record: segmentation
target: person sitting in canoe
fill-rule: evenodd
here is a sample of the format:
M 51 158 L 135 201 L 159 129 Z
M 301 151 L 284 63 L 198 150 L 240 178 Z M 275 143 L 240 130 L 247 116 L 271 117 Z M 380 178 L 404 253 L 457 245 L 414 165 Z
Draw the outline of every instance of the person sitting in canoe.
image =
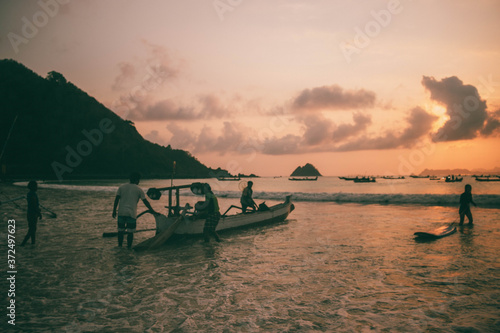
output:
M 158 214 L 151 206 L 146 198 L 143 190 L 138 186 L 141 177 L 138 172 L 135 172 L 130 175 L 130 183 L 124 184 L 118 188 L 115 199 L 113 209 L 112 216 L 114 219 L 118 215 L 117 219 L 118 231 L 118 246 L 122 247 L 125 232 L 127 235 L 127 247 L 131 248 L 133 240 L 133 234 L 136 228 L 137 204 L 140 198 L 148 209 L 149 209 L 152 214 Z M 118 209 L 118 214 L 117 213 L 117 207 Z
M 460 199 L 460 207 L 459 209 L 460 223 L 458 224 L 463 225 L 465 216 L 467 216 L 468 217 L 469 225 L 473 225 L 473 219 L 470 208 L 470 203 L 474 204 L 474 206 L 478 206 L 473 201 L 471 192 L 472 188 L 471 185 L 467 184 L 466 186 L 465 184 L 465 189 L 464 193 L 461 194 Z
M 253 182 L 249 181 L 243 191 L 241 197 L 240 202 L 242 206 L 242 212 L 245 213 L 247 208 L 251 207 L 255 210 L 259 209 L 258 208 L 257 204 L 255 202 L 252 197 L 253 193 L 252 186 L 253 188 Z

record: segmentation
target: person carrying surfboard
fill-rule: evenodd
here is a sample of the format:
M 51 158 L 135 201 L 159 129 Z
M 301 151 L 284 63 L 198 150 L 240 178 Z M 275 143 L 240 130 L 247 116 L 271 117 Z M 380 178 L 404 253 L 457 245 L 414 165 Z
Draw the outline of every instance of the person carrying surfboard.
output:
M 122 247 L 125 232 L 127 235 L 127 247 L 131 248 L 133 240 L 133 235 L 136 229 L 137 204 L 140 198 L 148 209 L 149 209 L 151 214 L 158 214 L 151 206 L 146 198 L 143 190 L 138 186 L 141 177 L 139 173 L 135 172 L 130 175 L 130 183 L 124 184 L 119 187 L 117 191 L 114 203 L 112 216 L 114 219 L 118 215 L 117 219 L 118 231 L 118 246 Z M 117 207 L 118 209 L 118 214 L 117 213 Z
M 471 185 L 467 184 L 466 186 L 465 184 L 465 189 L 464 193 L 461 194 L 460 199 L 460 206 L 459 211 L 460 221 L 459 225 L 463 225 L 465 217 L 466 215 L 469 221 L 469 225 L 473 225 L 473 219 L 470 208 L 470 203 L 471 203 L 475 206 L 477 206 L 475 202 L 473 201 L 471 193 L 472 189 Z

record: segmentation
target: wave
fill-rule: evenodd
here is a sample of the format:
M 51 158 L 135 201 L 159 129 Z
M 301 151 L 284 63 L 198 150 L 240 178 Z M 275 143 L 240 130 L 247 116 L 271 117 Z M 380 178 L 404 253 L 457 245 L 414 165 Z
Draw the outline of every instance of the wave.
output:
M 291 195 L 293 201 L 300 202 L 318 202 L 347 203 L 370 204 L 393 205 L 408 205 L 431 206 L 458 207 L 459 203 L 459 195 L 455 194 L 414 194 L 392 193 L 355 193 L 337 192 L 333 193 L 321 192 L 316 193 L 306 192 L 283 192 L 263 191 L 254 193 L 253 197 L 257 200 L 270 200 L 283 201 L 286 195 Z M 71 190 L 83 191 L 106 192 L 116 192 L 117 186 L 99 186 L 41 183 L 40 187 L 47 188 Z M 473 197 L 479 207 L 500 209 L 500 195 L 492 194 L 474 194 Z M 232 198 L 239 199 L 241 195 L 241 191 L 214 191 L 217 196 L 224 198 Z M 191 192 L 187 191 L 181 194 L 184 196 L 195 196 Z M 28 183 L 20 182 L 14 185 L 24 186 Z
M 363 204 L 400 205 L 444 206 L 449 207 L 459 206 L 459 195 L 451 194 L 387 194 L 345 193 L 341 192 L 335 193 L 280 192 L 254 192 L 254 198 L 280 201 L 287 195 L 292 195 L 292 201 L 313 202 L 355 203 Z M 500 195 L 483 194 L 473 195 L 474 200 L 479 207 L 486 208 L 495 208 L 500 209 Z M 231 198 L 239 198 L 240 192 L 218 192 L 219 196 Z

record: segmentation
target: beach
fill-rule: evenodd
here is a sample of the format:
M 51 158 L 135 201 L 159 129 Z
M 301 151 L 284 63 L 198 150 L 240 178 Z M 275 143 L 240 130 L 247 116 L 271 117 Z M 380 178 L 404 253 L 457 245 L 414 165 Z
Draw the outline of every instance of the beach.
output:
M 139 252 L 117 247 L 116 238 L 102 238 L 103 232 L 116 231 L 116 222 L 111 216 L 113 201 L 118 181 L 89 181 L 64 184 L 41 184 L 38 193 L 41 204 L 58 214 L 56 219 L 45 214 L 38 227 L 36 245 L 18 246 L 27 231 L 24 200 L 0 206 L 3 225 L 0 235 L 1 248 L 7 253 L 7 220 L 15 220 L 16 302 L 15 327 L 8 324 L 5 315 L 1 326 L 16 332 L 288 332 L 498 332 L 500 328 L 500 228 L 499 185 L 475 183 L 469 178 L 458 184 L 439 184 L 420 179 L 408 180 L 401 184 L 397 180 L 357 186 L 329 177 L 322 177 L 316 182 L 291 182 L 286 179 L 254 179 L 254 200 L 270 205 L 281 202 L 286 194 L 291 194 L 296 208 L 284 222 L 220 233 L 223 242 L 205 244 L 200 237 L 179 237 L 155 251 Z M 479 206 L 472 209 L 476 225 L 459 227 L 454 235 L 428 242 L 415 241 L 413 232 L 429 230 L 454 222 L 458 216 L 458 197 L 467 181 L 472 184 L 474 200 Z M 219 200 L 222 212 L 238 201 L 241 185 L 236 181 L 217 185 L 216 180 L 209 180 Z M 0 185 L 2 201 L 26 194 L 27 188 L 20 186 Z M 138 229 L 154 228 L 154 219 L 148 214 L 138 220 Z M 170 181 L 145 180 L 139 185 L 144 188 L 168 185 Z M 134 244 L 151 237 L 155 232 L 136 233 Z M 163 212 L 167 201 L 163 198 L 159 201 L 150 201 L 155 209 Z M 186 194 L 180 201 L 193 204 L 201 198 Z M 4 277 L 1 287 L 5 296 L 9 287 Z M 7 308 L 8 297 L 3 296 L 2 308 Z M 175 180 L 175 184 L 185 184 L 193 180 Z M 140 202 L 138 212 L 146 209 Z

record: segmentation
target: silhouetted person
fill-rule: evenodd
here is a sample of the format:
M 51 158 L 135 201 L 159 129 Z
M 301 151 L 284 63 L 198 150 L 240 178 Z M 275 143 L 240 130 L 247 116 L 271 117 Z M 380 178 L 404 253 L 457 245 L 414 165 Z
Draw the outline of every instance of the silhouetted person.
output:
M 242 196 L 241 197 L 240 202 L 242 206 L 242 212 L 245 213 L 247 208 L 251 207 L 255 210 L 257 210 L 257 205 L 253 199 L 252 197 L 253 193 L 252 187 L 254 182 L 250 181 L 247 184 L 247 185 L 242 192 Z
M 460 199 L 460 206 L 459 211 L 460 221 L 460 225 L 464 224 L 464 219 L 466 215 L 469 221 L 469 225 L 473 225 L 473 218 L 470 209 L 470 203 L 474 204 L 474 206 L 478 206 L 473 202 L 471 191 L 472 189 L 471 185 L 467 184 L 466 186 L 465 184 L 465 189 L 464 193 L 461 194 Z
M 28 204 L 27 208 L 28 232 L 20 246 L 24 246 L 31 237 L 31 243 L 35 244 L 36 237 L 37 223 L 38 219 L 42 219 L 41 211 L 39 205 L 39 201 L 38 197 L 36 193 L 38 186 L 36 181 L 33 180 L 28 183 L 27 188 L 28 186 L 29 191 L 27 195 L 27 204 Z
M 119 187 L 117 191 L 114 203 L 112 216 L 114 219 L 117 215 L 117 206 L 118 208 L 118 216 L 117 220 L 118 230 L 118 246 L 122 247 L 125 232 L 127 235 L 127 247 L 131 248 L 133 240 L 133 235 L 136 230 L 137 205 L 140 198 L 153 215 L 157 213 L 151 206 L 146 198 L 143 190 L 138 185 L 140 181 L 140 173 L 135 172 L 130 175 L 130 183 L 124 184 Z
M 221 241 L 218 235 L 215 230 L 217 226 L 221 216 L 219 208 L 218 201 L 216 197 L 212 191 L 209 184 L 204 184 L 205 198 L 205 208 L 203 209 L 207 214 L 207 215 L 203 231 L 205 243 L 210 241 L 210 236 L 213 236 L 217 242 Z

